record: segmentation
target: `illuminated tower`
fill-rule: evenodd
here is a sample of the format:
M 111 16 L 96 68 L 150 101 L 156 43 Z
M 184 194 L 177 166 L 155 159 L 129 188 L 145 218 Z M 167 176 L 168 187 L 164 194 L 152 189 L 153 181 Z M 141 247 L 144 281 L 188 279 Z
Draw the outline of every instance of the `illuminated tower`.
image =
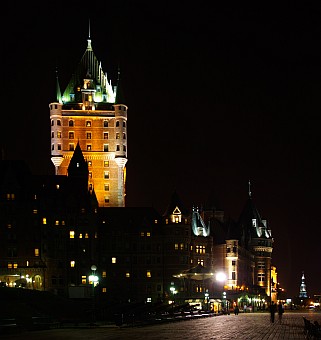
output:
M 67 175 L 69 164 L 78 142 L 88 166 L 89 173 L 88 190 L 95 190 L 99 206 L 110 207 L 125 207 L 125 193 L 127 150 L 127 107 L 123 102 L 120 91 L 120 82 L 119 71 L 117 86 L 112 86 L 96 57 L 92 48 L 89 29 L 89 36 L 86 50 L 68 85 L 61 95 L 57 76 L 57 100 L 49 104 L 51 127 L 51 159 L 55 167 L 55 175 Z
M 301 282 L 300 289 L 299 297 L 302 298 L 306 298 L 308 297 L 306 288 L 305 279 L 304 272 L 302 272 Z

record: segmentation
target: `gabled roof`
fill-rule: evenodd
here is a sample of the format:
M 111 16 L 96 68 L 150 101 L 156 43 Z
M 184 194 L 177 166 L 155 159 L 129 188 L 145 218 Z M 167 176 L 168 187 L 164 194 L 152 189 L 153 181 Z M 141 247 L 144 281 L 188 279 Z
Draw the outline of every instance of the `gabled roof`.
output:
M 176 208 L 178 208 L 182 214 L 186 216 L 188 213 L 188 209 L 186 209 L 181 200 L 177 192 L 175 191 L 174 191 L 171 196 L 171 198 L 169 204 L 166 209 L 163 215 L 164 217 L 172 215 Z

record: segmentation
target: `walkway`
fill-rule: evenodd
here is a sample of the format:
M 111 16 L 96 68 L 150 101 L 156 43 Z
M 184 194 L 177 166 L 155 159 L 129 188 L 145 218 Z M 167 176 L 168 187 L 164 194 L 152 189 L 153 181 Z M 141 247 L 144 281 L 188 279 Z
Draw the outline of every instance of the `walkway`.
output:
M 242 313 L 236 316 L 234 314 L 195 319 L 141 327 L 118 327 L 114 325 L 102 325 L 99 327 L 91 328 L 56 329 L 41 331 L 36 331 L 0 336 L 1 339 L 31 339 L 35 340 L 40 339 L 81 339 L 134 340 L 142 339 L 147 340 L 151 339 L 158 340 L 180 339 L 184 340 L 193 339 L 218 339 L 222 340 L 241 339 L 269 340 L 288 339 L 305 339 L 303 316 L 312 321 L 316 320 L 321 324 L 321 313 L 311 312 L 289 312 L 285 311 L 281 325 L 276 314 L 275 323 L 271 325 L 268 313 Z

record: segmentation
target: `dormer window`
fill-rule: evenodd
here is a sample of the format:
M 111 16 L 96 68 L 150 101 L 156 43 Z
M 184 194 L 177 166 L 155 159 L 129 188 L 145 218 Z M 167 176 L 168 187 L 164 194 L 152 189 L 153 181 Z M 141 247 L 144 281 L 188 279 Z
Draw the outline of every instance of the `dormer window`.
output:
M 174 223 L 181 223 L 182 214 L 181 213 L 180 209 L 177 207 L 176 207 L 173 212 L 171 216 L 171 222 Z

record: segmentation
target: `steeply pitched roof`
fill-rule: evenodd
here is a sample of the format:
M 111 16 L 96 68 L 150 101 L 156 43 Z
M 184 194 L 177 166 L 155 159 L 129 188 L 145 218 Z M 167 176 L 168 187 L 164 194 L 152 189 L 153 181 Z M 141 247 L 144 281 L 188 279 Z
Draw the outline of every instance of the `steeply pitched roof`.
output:
M 87 40 L 87 47 L 71 79 L 63 93 L 60 101 L 65 104 L 73 102 L 80 102 L 79 97 L 80 92 L 78 88 L 82 88 L 84 83 L 84 79 L 91 79 L 94 87 L 93 90 L 95 90 L 95 102 L 106 103 L 115 103 L 115 94 L 112 86 L 111 81 L 108 80 L 107 73 L 104 73 L 101 64 L 98 60 L 92 48 L 90 34 Z
M 186 215 L 188 214 L 188 210 L 184 205 L 181 200 L 177 192 L 175 191 L 174 191 L 171 196 L 171 198 L 169 204 L 166 209 L 163 215 L 164 216 L 168 216 L 172 214 L 176 207 L 178 207 L 182 214 L 182 215 Z

